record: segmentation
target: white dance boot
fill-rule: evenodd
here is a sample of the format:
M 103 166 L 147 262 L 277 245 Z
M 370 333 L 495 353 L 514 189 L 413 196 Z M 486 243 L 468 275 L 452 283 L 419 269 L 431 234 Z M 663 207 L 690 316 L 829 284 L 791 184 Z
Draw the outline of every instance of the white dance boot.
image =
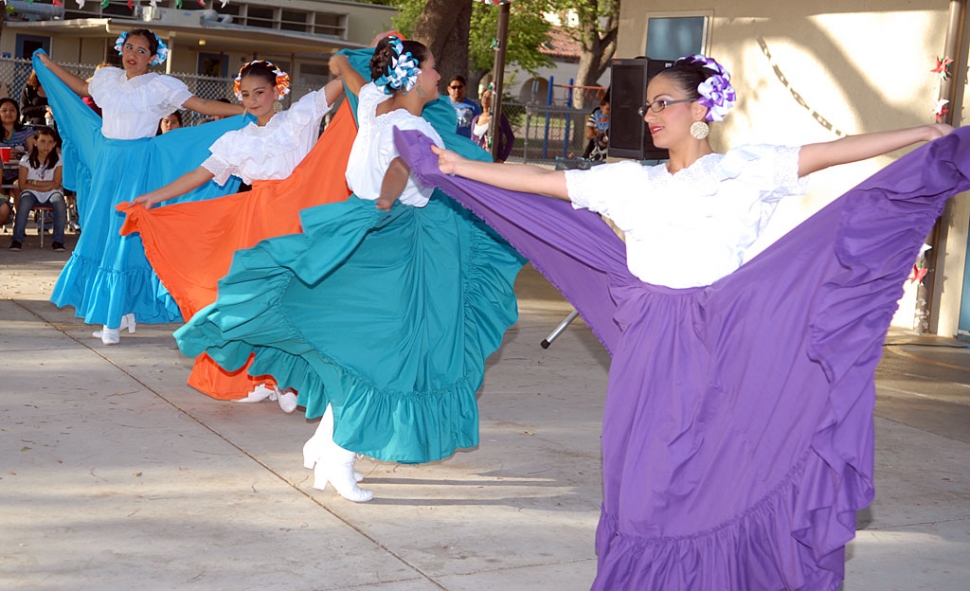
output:
M 268 398 L 272 400 L 276 400 L 276 392 L 275 388 L 266 386 L 265 384 L 259 384 L 244 398 L 235 400 L 235 402 L 242 403 L 253 403 L 260 402 Z
M 333 415 L 332 406 L 328 404 L 315 433 L 305 444 L 303 450 L 305 468 L 312 469 L 322 464 L 329 463 L 334 451 L 347 452 L 334 443 L 332 438 L 333 432 Z M 363 474 L 353 470 L 354 482 L 362 482 Z M 318 488 L 325 489 L 327 479 L 323 479 Z M 316 478 L 320 476 L 315 472 Z
M 265 384 L 260 384 L 253 389 L 245 398 L 235 400 L 235 402 L 244 403 L 251 403 L 260 402 L 268 398 L 270 401 L 277 401 L 281 409 L 288 414 L 294 412 L 297 407 L 297 393 L 290 389 L 281 392 L 276 386 L 268 386 Z
M 92 332 L 93 337 L 101 339 L 103 344 L 108 345 L 115 345 L 120 343 L 120 332 L 125 329 L 130 333 L 134 333 L 136 329 L 136 324 L 134 314 L 127 314 L 122 316 L 119 328 L 115 329 L 111 329 L 105 324 L 101 330 Z
M 281 409 L 288 414 L 294 412 L 298 405 L 297 402 L 297 396 L 296 392 L 290 389 L 282 391 L 277 390 L 277 401 Z
M 356 475 L 354 464 L 356 457 L 355 452 L 344 449 L 331 442 L 329 449 L 325 455 L 317 461 L 314 470 L 314 489 L 325 490 L 327 483 L 331 483 L 341 497 L 354 502 L 367 502 L 373 498 L 372 491 L 361 489 L 357 486 Z

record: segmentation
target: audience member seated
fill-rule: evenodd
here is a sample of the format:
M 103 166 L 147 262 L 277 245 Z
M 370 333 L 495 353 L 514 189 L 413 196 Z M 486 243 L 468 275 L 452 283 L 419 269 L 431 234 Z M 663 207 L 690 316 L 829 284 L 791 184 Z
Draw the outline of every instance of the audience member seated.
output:
M 33 145 L 32 128 L 21 123 L 21 116 L 17 102 L 8 97 L 0 99 L 0 142 L 0 147 L 10 148 L 10 153 L 9 163 L 4 165 L 2 187 L 2 193 L 11 197 L 13 201 L 13 209 L 16 210 L 19 193 L 16 186 L 19 174 L 16 163 Z
M 59 138 L 52 128 L 42 126 L 35 129 L 33 146 L 29 154 L 23 156 L 19 165 L 19 182 L 21 192 L 12 239 L 9 250 L 20 251 L 25 238 L 27 222 L 33 208 L 38 205 L 51 205 L 54 214 L 52 247 L 55 252 L 64 252 L 64 233 L 66 222 L 66 204 L 62 189 L 62 166 L 57 149 Z M 43 222 L 40 231 L 44 231 Z
M 30 125 L 48 125 L 47 120 L 49 109 L 47 98 L 44 90 L 37 77 L 36 72 L 31 71 L 26 83 L 23 88 L 20 101 L 20 109 L 23 123 Z
M 164 117 L 160 121 L 156 135 L 161 135 L 169 132 L 175 129 L 180 129 L 183 125 L 183 120 L 181 111 L 176 110 L 176 111 Z

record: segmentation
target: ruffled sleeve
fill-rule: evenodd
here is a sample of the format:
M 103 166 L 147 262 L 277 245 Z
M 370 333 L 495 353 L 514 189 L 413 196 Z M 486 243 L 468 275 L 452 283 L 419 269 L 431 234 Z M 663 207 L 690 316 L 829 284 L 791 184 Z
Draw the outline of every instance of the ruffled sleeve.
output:
M 110 95 L 113 88 L 117 87 L 119 74 L 123 75 L 123 71 L 114 67 L 107 67 L 96 71 L 88 84 L 88 92 L 93 100 L 99 105 L 104 103 Z
M 788 196 L 804 195 L 807 190 L 807 177 L 798 178 L 798 163 L 800 147 L 764 145 L 750 145 L 736 148 L 727 152 L 721 161 L 721 168 L 726 178 L 735 178 L 757 189 L 761 201 L 772 203 Z
M 639 193 L 648 179 L 645 167 L 637 162 L 627 161 L 596 166 L 588 170 L 571 170 L 565 172 L 567 193 L 575 209 L 589 209 L 616 221 L 618 217 L 623 217 L 621 211 L 623 203 L 632 192 Z
M 364 134 L 365 128 L 369 128 L 373 123 L 376 118 L 376 108 L 378 104 L 390 98 L 390 96 L 385 94 L 371 81 L 360 88 L 357 113 L 359 130 L 359 135 Z
M 181 108 L 183 104 L 194 95 L 181 80 L 167 75 L 160 75 L 152 81 L 150 85 L 151 91 L 155 96 L 164 97 L 161 103 L 166 107 L 174 111 Z
M 215 152 L 216 146 L 225 136 L 222 137 L 210 149 L 214 152 L 200 166 L 213 174 L 213 179 L 219 186 L 223 186 L 234 173 L 234 167 L 226 160 Z

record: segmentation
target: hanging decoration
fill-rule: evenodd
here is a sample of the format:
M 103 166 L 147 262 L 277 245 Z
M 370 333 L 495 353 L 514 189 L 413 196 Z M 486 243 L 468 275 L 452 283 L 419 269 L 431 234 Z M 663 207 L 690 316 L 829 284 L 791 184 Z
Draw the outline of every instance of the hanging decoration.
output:
M 937 58 L 937 65 L 931 72 L 939 74 L 942 81 L 947 80 L 950 75 L 949 69 L 949 65 L 955 61 L 953 59 L 946 57 L 942 58 Z
M 943 117 L 949 113 L 949 109 L 946 107 L 950 100 L 944 99 L 937 99 L 934 107 L 933 112 L 936 117 L 936 123 L 943 123 Z

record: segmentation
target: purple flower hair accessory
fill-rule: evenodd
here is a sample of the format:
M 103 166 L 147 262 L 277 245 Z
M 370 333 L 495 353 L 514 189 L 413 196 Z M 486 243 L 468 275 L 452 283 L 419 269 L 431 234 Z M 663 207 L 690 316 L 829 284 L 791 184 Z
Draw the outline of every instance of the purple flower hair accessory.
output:
M 698 86 L 697 91 L 700 96 L 697 102 L 709 109 L 706 120 L 710 122 L 714 121 L 721 122 L 737 100 L 736 93 L 730 82 L 730 73 L 714 59 L 698 54 L 681 57 L 676 63 L 685 62 L 689 64 L 698 64 L 714 73 Z
M 733 106 L 737 99 L 736 94 L 727 77 L 718 74 L 708 78 L 698 86 L 698 92 L 701 96 L 698 103 L 709 108 L 706 121 L 723 121 L 724 117 Z

